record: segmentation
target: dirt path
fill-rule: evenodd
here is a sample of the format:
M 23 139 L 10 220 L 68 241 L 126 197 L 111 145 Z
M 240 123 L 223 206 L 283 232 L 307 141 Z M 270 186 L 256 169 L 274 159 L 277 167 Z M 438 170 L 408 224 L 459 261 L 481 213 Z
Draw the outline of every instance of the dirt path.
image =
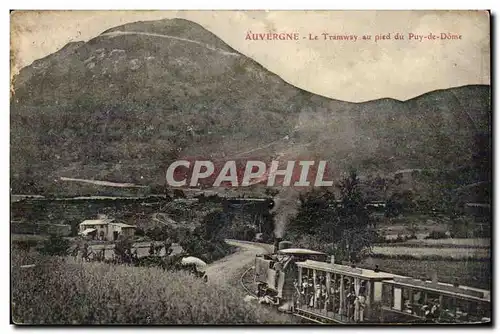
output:
M 270 245 L 232 240 L 226 240 L 227 243 L 231 245 L 239 248 L 235 253 L 214 262 L 207 267 L 206 272 L 209 278 L 210 282 L 214 282 L 217 284 L 233 284 L 238 283 L 241 273 L 249 267 L 253 265 L 256 254 L 262 254 L 267 253 L 270 249 Z
M 226 240 L 228 244 L 240 248 L 236 252 L 213 263 L 208 266 L 206 271 L 209 278 L 209 282 L 222 285 L 225 284 L 237 286 L 237 290 L 241 292 L 242 302 L 248 296 L 240 284 L 241 275 L 250 267 L 254 265 L 255 256 L 258 254 L 264 254 L 272 251 L 273 245 L 233 240 Z M 296 324 L 301 322 L 297 317 L 279 312 L 277 308 L 264 305 L 260 306 L 268 310 L 270 319 L 274 318 L 283 320 L 283 324 Z M 250 299 L 245 302 L 258 303 L 255 299 Z
M 139 185 L 130 183 L 122 183 L 99 180 L 82 179 L 76 178 L 60 177 L 61 182 L 62 181 L 69 181 L 87 183 L 98 185 L 107 186 L 117 187 L 138 188 L 146 188 L 146 186 Z
M 199 45 L 210 50 L 218 52 L 224 55 L 235 56 L 239 58 L 240 54 L 223 50 L 210 45 L 205 44 L 198 41 L 169 35 L 152 33 L 143 32 L 127 31 L 112 31 L 114 32 L 104 33 L 97 37 L 111 37 L 126 35 L 142 35 L 163 38 L 172 39 L 182 41 Z

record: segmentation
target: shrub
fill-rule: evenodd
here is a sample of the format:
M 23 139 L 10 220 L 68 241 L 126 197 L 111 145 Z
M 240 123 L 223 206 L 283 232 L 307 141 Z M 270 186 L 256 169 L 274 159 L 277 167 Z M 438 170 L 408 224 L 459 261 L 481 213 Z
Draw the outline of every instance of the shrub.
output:
M 229 237 L 234 239 L 250 241 L 254 240 L 256 233 L 255 228 L 245 225 L 236 225 L 238 226 L 233 226 L 228 233 L 227 233 Z
M 175 198 L 186 198 L 186 197 L 185 193 L 181 190 L 179 189 L 175 189 L 173 192 L 174 199 Z
M 199 235 L 193 234 L 180 242 L 181 247 L 185 250 L 185 252 L 191 256 L 197 257 L 203 260 L 208 263 L 210 263 L 223 257 L 229 254 L 233 251 L 233 248 L 222 240 L 209 241 L 202 238 Z
M 413 234 L 409 235 L 407 235 L 406 238 L 406 240 L 412 240 L 412 239 L 414 240 L 418 239 L 416 234 L 411 233 Z
M 373 241 L 375 244 L 380 243 L 385 243 L 390 242 L 390 239 L 387 239 L 386 235 L 383 233 L 379 231 L 375 231 L 373 234 Z
M 145 231 L 141 228 L 138 227 L 137 229 L 136 227 L 135 236 L 140 237 L 144 237 L 145 235 Z
M 144 232 L 145 236 L 146 236 L 152 240 L 157 241 L 162 241 L 170 238 L 171 239 L 175 239 L 176 237 L 176 232 L 174 228 L 168 226 L 162 225 L 158 225 L 148 229 Z M 137 236 L 137 231 L 136 234 Z
M 402 243 L 409 240 L 416 239 L 418 237 L 414 234 L 408 235 L 404 235 L 398 234 L 396 238 L 387 238 L 387 236 L 379 232 L 375 232 L 373 237 L 374 243 L 381 244 L 385 244 Z
M 274 196 L 278 195 L 279 191 L 279 190 L 271 188 L 269 188 L 269 187 L 265 189 L 265 194 L 268 196 L 274 197 Z
M 38 245 L 38 241 L 37 240 L 27 239 L 25 240 L 12 240 L 12 245 L 17 248 L 23 251 L 28 251 L 32 248 L 34 248 Z
M 51 235 L 47 240 L 43 241 L 39 249 L 39 252 L 44 255 L 54 255 L 58 256 L 67 255 L 70 247 L 70 241 L 56 235 Z
M 473 233 L 474 237 L 481 238 L 491 238 L 491 224 L 486 224 L 488 225 L 480 225 L 476 226 L 473 230 Z

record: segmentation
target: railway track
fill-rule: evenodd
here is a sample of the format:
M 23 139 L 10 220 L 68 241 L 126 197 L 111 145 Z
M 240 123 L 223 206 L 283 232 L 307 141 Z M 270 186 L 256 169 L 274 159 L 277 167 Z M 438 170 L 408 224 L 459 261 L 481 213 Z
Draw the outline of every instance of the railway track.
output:
M 253 292 L 251 288 L 251 284 L 253 283 L 253 276 L 250 274 L 253 273 L 254 267 L 252 266 L 245 270 L 245 272 L 241 275 L 240 280 L 240 284 L 247 294 L 253 296 L 253 297 L 257 297 L 257 295 Z
M 254 269 L 253 265 L 243 272 L 240 278 L 240 284 L 246 293 L 246 294 L 251 296 L 257 299 L 257 293 L 253 292 L 252 285 L 254 281 L 253 275 Z M 321 321 L 308 314 L 302 314 L 295 312 L 293 312 L 288 314 L 291 320 L 290 324 L 325 324 Z M 277 312 L 283 314 L 273 307 L 272 312 Z
M 239 279 L 239 283 L 247 295 L 254 298 L 258 298 L 255 292 L 256 287 L 254 285 L 254 273 L 255 267 L 251 265 L 240 275 Z M 322 324 L 323 322 L 318 319 L 316 319 L 310 315 L 303 314 L 299 314 L 296 312 L 287 314 L 290 320 L 290 324 Z M 226 241 L 234 245 L 238 245 L 244 244 L 249 245 L 256 246 L 260 248 L 266 253 L 272 253 L 273 245 L 261 243 L 245 241 L 241 241 L 228 239 Z M 269 312 L 275 312 L 284 315 L 284 313 L 280 312 L 276 307 L 272 307 Z

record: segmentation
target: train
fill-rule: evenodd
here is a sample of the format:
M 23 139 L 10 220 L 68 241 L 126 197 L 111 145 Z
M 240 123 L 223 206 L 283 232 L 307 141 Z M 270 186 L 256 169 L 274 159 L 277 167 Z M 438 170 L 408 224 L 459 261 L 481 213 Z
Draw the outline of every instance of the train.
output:
M 491 291 L 461 285 L 438 282 L 437 276 L 434 272 L 431 279 L 417 279 L 381 271 L 377 267 L 373 269 L 359 268 L 355 266 L 336 263 L 334 258 L 322 252 L 300 248 L 293 248 L 292 242 L 275 239 L 273 254 L 260 254 L 256 256 L 254 268 L 254 281 L 257 296 L 260 302 L 274 305 L 279 311 L 290 313 L 312 322 L 323 324 L 357 324 L 361 323 L 370 324 L 436 323 L 451 324 L 484 324 L 491 323 Z

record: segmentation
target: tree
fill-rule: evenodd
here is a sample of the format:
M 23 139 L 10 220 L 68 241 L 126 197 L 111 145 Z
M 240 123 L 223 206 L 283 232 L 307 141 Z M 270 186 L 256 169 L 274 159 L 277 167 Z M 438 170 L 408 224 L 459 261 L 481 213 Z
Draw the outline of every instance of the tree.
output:
M 359 181 L 356 171 L 352 172 L 338 184 L 341 195 L 340 201 L 336 201 L 333 193 L 329 191 L 325 192 L 314 190 L 301 197 L 301 204 L 295 218 L 289 223 L 287 235 L 290 239 L 301 242 L 307 240 L 308 245 L 334 255 L 339 260 L 357 261 L 369 251 L 375 237 L 374 228 L 374 222 L 365 206 L 365 201 L 359 188 Z
M 325 193 L 316 189 L 301 196 L 300 196 L 300 205 L 296 217 L 291 220 L 288 225 L 288 234 L 296 234 L 300 235 L 305 234 L 321 235 L 322 234 L 331 228 L 336 226 L 337 210 L 337 204 L 335 200 L 334 195 L 329 192 Z
M 119 259 L 122 263 L 130 263 L 132 260 L 132 242 L 129 238 L 125 238 L 121 236 L 120 237 L 117 241 L 116 240 L 114 251 L 115 257 Z
M 203 239 L 209 241 L 216 241 L 223 240 L 222 232 L 223 228 L 229 226 L 230 220 L 229 213 L 216 211 L 212 211 L 207 214 L 203 219 L 201 225 L 194 231 Z
M 209 263 L 226 255 L 230 252 L 230 246 L 224 242 L 223 229 L 226 228 L 229 220 L 228 213 L 216 211 L 211 211 L 203 219 L 202 224 L 196 228 L 191 232 L 186 231 L 186 235 L 180 240 L 179 244 L 188 255 L 197 257 Z
M 388 217 L 395 217 L 402 213 L 406 211 L 413 211 L 415 208 L 414 194 L 409 190 L 405 190 L 401 192 L 397 192 L 393 193 L 386 203 L 386 207 L 385 214 Z
M 265 211 L 258 217 L 257 222 L 258 226 L 257 227 L 257 232 L 262 233 L 261 235 L 262 241 L 266 242 L 268 241 L 272 241 L 274 237 L 274 221 L 275 213 L 269 212 L 270 211 Z
M 341 192 L 341 201 L 342 205 L 339 209 L 339 227 L 342 232 L 339 242 L 340 255 L 350 261 L 356 261 L 363 257 L 370 248 L 375 236 L 373 232 L 374 221 L 370 216 L 369 212 L 366 208 L 366 202 L 359 188 L 359 181 L 356 170 L 352 170 L 349 174 L 349 176 L 345 178 L 338 184 Z
M 176 228 L 164 225 L 157 225 L 153 227 L 148 229 L 144 232 L 145 236 L 146 236 L 152 240 L 157 241 L 163 241 L 167 239 L 172 239 L 177 240 L 177 232 Z

